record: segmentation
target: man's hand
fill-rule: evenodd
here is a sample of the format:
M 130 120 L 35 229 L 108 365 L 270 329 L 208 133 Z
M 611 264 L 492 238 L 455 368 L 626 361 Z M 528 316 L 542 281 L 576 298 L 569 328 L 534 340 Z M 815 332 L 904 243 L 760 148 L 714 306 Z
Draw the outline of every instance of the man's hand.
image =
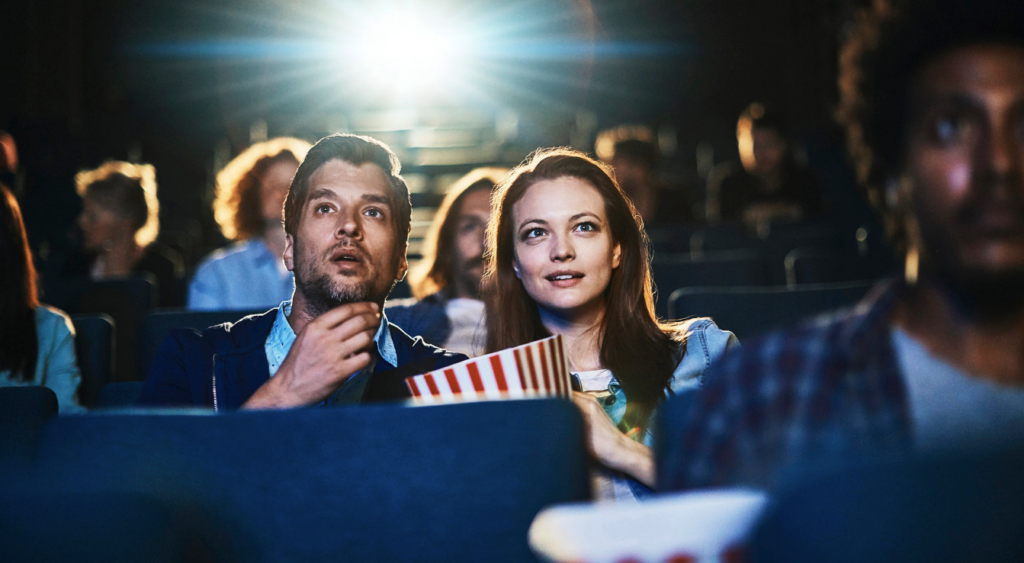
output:
M 314 404 L 324 400 L 332 394 L 351 376 L 369 364 L 371 356 L 368 350 L 379 327 L 379 306 L 374 303 L 349 303 L 333 309 L 310 322 L 299 332 L 289 352 L 277 373 L 254 393 L 242 408 L 284 408 Z

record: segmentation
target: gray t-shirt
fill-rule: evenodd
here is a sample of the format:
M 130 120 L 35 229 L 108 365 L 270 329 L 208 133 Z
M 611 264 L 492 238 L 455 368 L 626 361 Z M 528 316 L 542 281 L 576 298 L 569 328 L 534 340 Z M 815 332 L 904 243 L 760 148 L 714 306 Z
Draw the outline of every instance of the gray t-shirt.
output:
M 1016 443 L 1024 436 L 1024 389 L 996 384 L 969 374 L 933 355 L 921 344 L 904 331 L 894 327 L 891 333 L 892 342 L 907 389 L 917 448 L 922 451 L 981 448 Z

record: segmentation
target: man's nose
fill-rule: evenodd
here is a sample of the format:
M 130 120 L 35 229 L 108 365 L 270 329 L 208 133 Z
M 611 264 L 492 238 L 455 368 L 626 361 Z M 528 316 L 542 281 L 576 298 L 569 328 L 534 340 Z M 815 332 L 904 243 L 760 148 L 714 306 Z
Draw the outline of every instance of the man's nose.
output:
M 361 224 L 359 212 L 355 210 L 339 210 L 337 222 L 336 236 L 341 237 L 358 238 L 361 234 Z
M 1021 135 L 1019 126 L 1006 125 L 1002 126 L 996 126 L 990 129 L 981 150 L 981 167 L 990 180 L 995 182 L 1006 188 L 1024 189 L 1024 139 Z

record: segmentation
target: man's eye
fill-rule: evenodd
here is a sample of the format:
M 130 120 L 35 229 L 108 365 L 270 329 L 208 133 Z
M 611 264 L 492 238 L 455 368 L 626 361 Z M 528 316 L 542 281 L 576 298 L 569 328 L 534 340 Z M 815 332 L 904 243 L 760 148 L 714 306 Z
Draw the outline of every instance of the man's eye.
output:
M 934 121 L 931 132 L 935 139 L 941 143 L 954 143 L 966 140 L 973 134 L 974 130 L 973 124 L 967 116 L 960 114 L 949 114 L 940 116 Z
M 365 215 L 372 217 L 377 217 L 379 218 L 384 216 L 383 211 L 379 209 L 375 208 L 371 208 L 366 210 Z
M 315 212 L 318 213 L 328 213 L 332 211 L 332 209 L 330 205 L 326 204 L 320 204 L 315 207 Z

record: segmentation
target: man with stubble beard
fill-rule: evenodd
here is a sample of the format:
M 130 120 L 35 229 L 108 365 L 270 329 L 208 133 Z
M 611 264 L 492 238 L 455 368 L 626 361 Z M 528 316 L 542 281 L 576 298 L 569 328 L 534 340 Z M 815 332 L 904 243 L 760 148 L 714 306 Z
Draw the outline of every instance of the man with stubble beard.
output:
M 501 168 L 478 168 L 465 175 L 452 185 L 436 214 L 423 246 L 423 260 L 410 272 L 409 279 L 414 298 L 389 302 L 387 312 L 391 321 L 412 335 L 421 337 L 429 343 L 473 356 L 483 354 L 486 334 L 484 304 L 480 299 L 485 233 L 490 215 L 490 197 L 494 188 L 509 170 Z
M 242 408 L 283 408 L 323 404 L 344 404 L 408 398 L 404 378 L 454 364 L 467 358 L 417 341 L 389 322 L 382 312 L 385 298 L 407 271 L 406 253 L 411 221 L 411 204 L 398 159 L 385 144 L 365 136 L 333 135 L 320 140 L 311 148 L 292 181 L 284 208 L 286 242 L 283 260 L 296 279 L 293 300 L 265 313 L 201 331 L 174 330 L 161 345 L 139 401 L 142 406 L 205 406 L 218 411 Z

